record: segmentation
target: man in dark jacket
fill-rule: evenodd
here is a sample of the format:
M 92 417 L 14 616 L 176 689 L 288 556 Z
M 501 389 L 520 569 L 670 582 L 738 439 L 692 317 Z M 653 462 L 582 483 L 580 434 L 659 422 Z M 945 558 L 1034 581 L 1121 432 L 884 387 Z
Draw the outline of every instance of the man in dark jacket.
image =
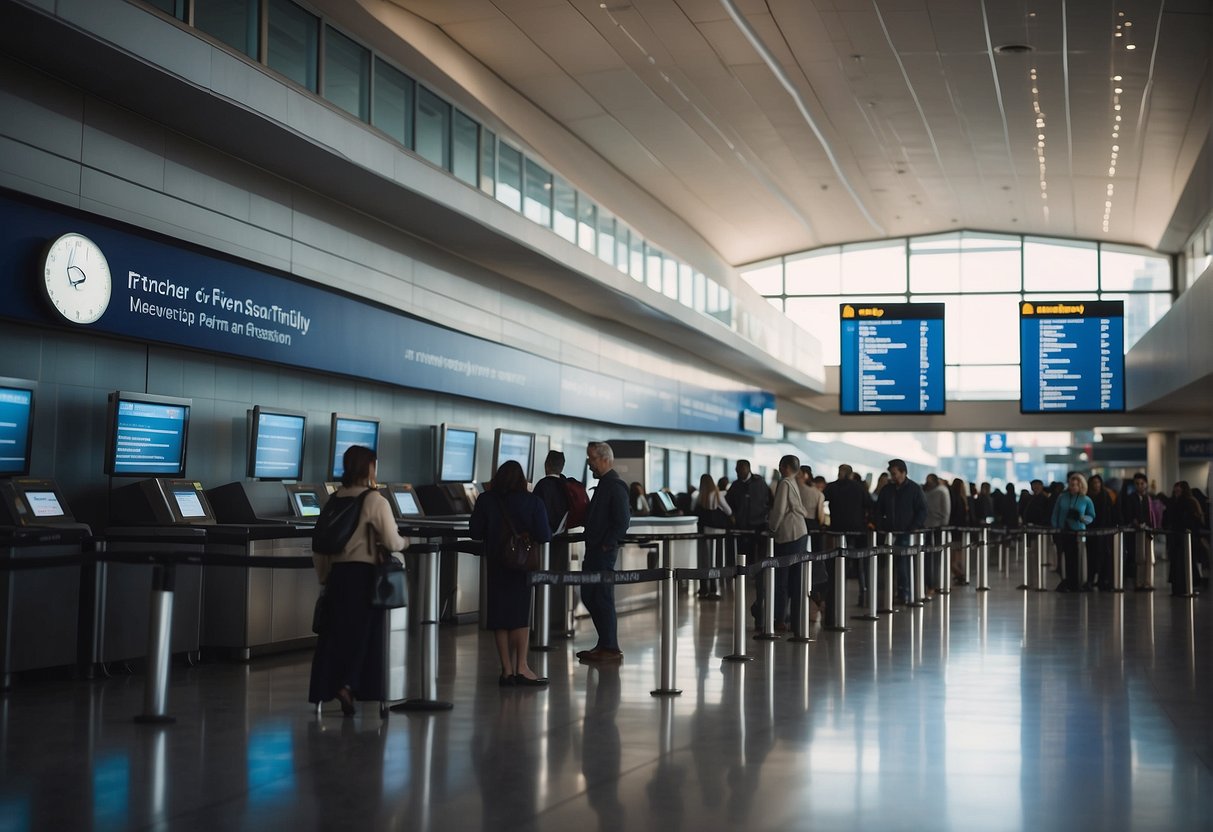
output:
M 906 463 L 900 459 L 891 459 L 888 465 L 890 481 L 880 492 L 877 507 L 878 529 L 894 533 L 894 546 L 910 546 L 910 532 L 924 528 L 928 508 L 922 488 L 908 477 Z M 896 557 L 897 591 L 902 604 L 915 600 L 910 597 L 910 558 L 903 556 Z
M 846 534 L 848 548 L 862 547 L 866 542 L 863 535 L 867 529 L 866 510 L 870 503 L 868 493 L 861 481 L 854 478 L 852 466 L 845 464 L 839 466 L 837 480 L 826 485 L 823 496 L 828 505 L 830 520 L 829 532 L 835 535 Z M 832 609 L 833 600 L 833 571 L 835 563 L 833 559 L 823 562 L 826 579 L 823 591 L 826 610 Z M 856 563 L 859 587 L 859 606 L 866 606 L 868 579 L 866 558 Z M 838 599 L 838 603 L 845 603 L 845 599 Z M 827 614 L 828 621 L 833 619 Z
M 614 571 L 621 542 L 626 534 L 630 521 L 628 486 L 613 468 L 613 449 L 606 442 L 591 442 L 587 447 L 587 462 L 598 483 L 586 513 L 585 524 L 585 550 L 583 571 Z M 614 584 L 585 584 L 581 590 L 581 599 L 591 617 L 598 635 L 598 644 L 592 649 L 577 652 L 577 658 L 586 663 L 619 662 L 623 656 L 618 644 Z
M 753 476 L 750 461 L 742 459 L 737 461 L 735 468 L 737 479 L 729 486 L 726 496 L 726 501 L 731 509 L 735 528 L 743 531 L 762 532 L 767 530 L 767 521 L 771 500 L 771 492 L 766 483 L 759 477 Z M 755 555 L 755 536 L 743 535 L 736 539 L 736 551 L 751 558 Z M 765 556 L 765 552 L 759 552 L 759 556 Z
M 1119 502 L 1122 521 L 1136 530 L 1125 534 L 1123 547 L 1124 576 L 1126 580 L 1133 579 L 1135 591 L 1153 591 L 1153 567 L 1146 545 L 1146 532 L 1138 532 L 1137 529 L 1149 528 L 1151 524 L 1150 511 L 1150 498 L 1146 474 L 1139 472 L 1133 476 L 1131 494 L 1127 488 Z M 1140 556 L 1137 552 L 1140 545 L 1142 549 Z

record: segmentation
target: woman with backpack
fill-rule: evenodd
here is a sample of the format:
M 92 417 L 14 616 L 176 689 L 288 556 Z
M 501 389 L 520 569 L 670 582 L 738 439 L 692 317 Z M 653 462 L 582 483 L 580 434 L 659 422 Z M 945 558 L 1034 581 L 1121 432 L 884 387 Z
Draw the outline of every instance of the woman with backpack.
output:
M 324 623 L 319 634 L 311 670 L 308 702 L 315 704 L 337 699 L 345 716 L 355 715 L 355 700 L 382 701 L 386 698 L 385 670 L 383 659 L 383 610 L 370 606 L 376 575 L 376 564 L 390 552 L 403 550 L 407 541 L 399 534 L 391 506 L 376 487 L 377 458 L 375 451 L 363 446 L 351 446 L 344 454 L 342 484 L 329 500 L 357 500 L 357 523 L 338 554 L 322 554 L 314 551 L 313 558 L 319 581 L 323 585 Z
M 548 685 L 549 679 L 538 676 L 528 665 L 528 654 L 531 593 L 526 571 L 508 568 L 503 564 L 503 554 L 513 538 L 527 536 L 536 544 L 549 541 L 552 535 L 545 507 L 540 499 L 528 491 L 528 484 L 521 465 L 510 459 L 498 468 L 485 492 L 476 502 L 469 522 L 469 533 L 472 538 L 485 541 L 484 554 L 486 561 L 486 629 L 493 630 L 501 667 L 499 685 L 503 687 L 540 687 Z

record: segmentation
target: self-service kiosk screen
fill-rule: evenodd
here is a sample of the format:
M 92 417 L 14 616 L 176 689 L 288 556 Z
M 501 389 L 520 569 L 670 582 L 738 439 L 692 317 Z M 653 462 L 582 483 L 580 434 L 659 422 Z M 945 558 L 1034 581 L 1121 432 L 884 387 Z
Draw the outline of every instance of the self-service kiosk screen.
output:
M 355 445 L 364 446 L 376 451 L 380 423 L 375 419 L 350 417 L 334 414 L 332 420 L 331 453 L 331 479 L 338 480 L 342 478 L 344 471 L 343 456 L 348 448 Z
M 188 519 L 206 517 L 206 512 L 198 496 L 197 491 L 191 488 L 180 488 L 172 490 L 172 495 L 182 517 Z
M 414 493 L 410 491 L 396 490 L 392 492 L 398 511 L 401 516 L 409 516 L 420 515 L 421 511 L 415 497 Z
M 298 491 L 291 494 L 298 515 L 302 517 L 308 517 L 319 516 L 321 509 L 319 499 L 317 494 L 313 492 Z
M 0 475 L 16 475 L 21 476 L 29 473 L 32 426 L 33 390 L 0 384 Z
M 495 440 L 493 467 L 494 471 L 507 461 L 513 460 L 520 464 L 527 479 L 532 479 L 532 463 L 535 434 L 502 429 L 497 429 Z
M 302 472 L 306 419 L 303 414 L 269 411 L 256 407 L 253 412 L 249 473 L 253 478 L 271 480 L 299 480 Z
M 181 477 L 185 470 L 186 444 L 190 409 L 190 401 L 115 392 L 111 399 L 111 426 L 106 473 L 118 476 Z
M 42 518 L 51 517 L 61 517 L 65 515 L 63 507 L 54 491 L 25 491 L 24 495 L 34 516 Z
M 475 471 L 475 457 L 477 441 L 477 432 L 473 430 L 444 425 L 441 432 L 440 461 L 440 470 L 439 481 L 444 482 L 464 482 L 473 480 Z

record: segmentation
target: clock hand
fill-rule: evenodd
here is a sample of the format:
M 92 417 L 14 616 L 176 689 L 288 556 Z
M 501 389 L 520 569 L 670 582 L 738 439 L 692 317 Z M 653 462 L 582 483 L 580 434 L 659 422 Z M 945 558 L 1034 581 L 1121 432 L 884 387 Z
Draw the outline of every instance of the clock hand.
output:
M 83 270 L 83 269 L 75 264 L 77 246 L 73 244 L 70 250 L 66 270 L 69 283 L 73 288 L 79 289 L 88 277 Z

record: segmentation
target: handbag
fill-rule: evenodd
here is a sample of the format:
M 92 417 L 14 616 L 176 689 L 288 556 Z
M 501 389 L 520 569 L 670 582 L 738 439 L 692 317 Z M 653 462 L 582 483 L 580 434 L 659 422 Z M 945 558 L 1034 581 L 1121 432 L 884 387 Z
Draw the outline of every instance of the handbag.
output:
M 527 531 L 517 532 L 505 508 L 504 498 L 500 498 L 499 505 L 504 526 L 498 557 L 503 568 L 514 571 L 534 571 L 540 569 L 540 546 Z
M 377 565 L 376 572 L 372 593 L 371 604 L 372 608 L 391 609 L 407 607 L 407 597 L 406 574 L 404 565 L 389 554 Z

